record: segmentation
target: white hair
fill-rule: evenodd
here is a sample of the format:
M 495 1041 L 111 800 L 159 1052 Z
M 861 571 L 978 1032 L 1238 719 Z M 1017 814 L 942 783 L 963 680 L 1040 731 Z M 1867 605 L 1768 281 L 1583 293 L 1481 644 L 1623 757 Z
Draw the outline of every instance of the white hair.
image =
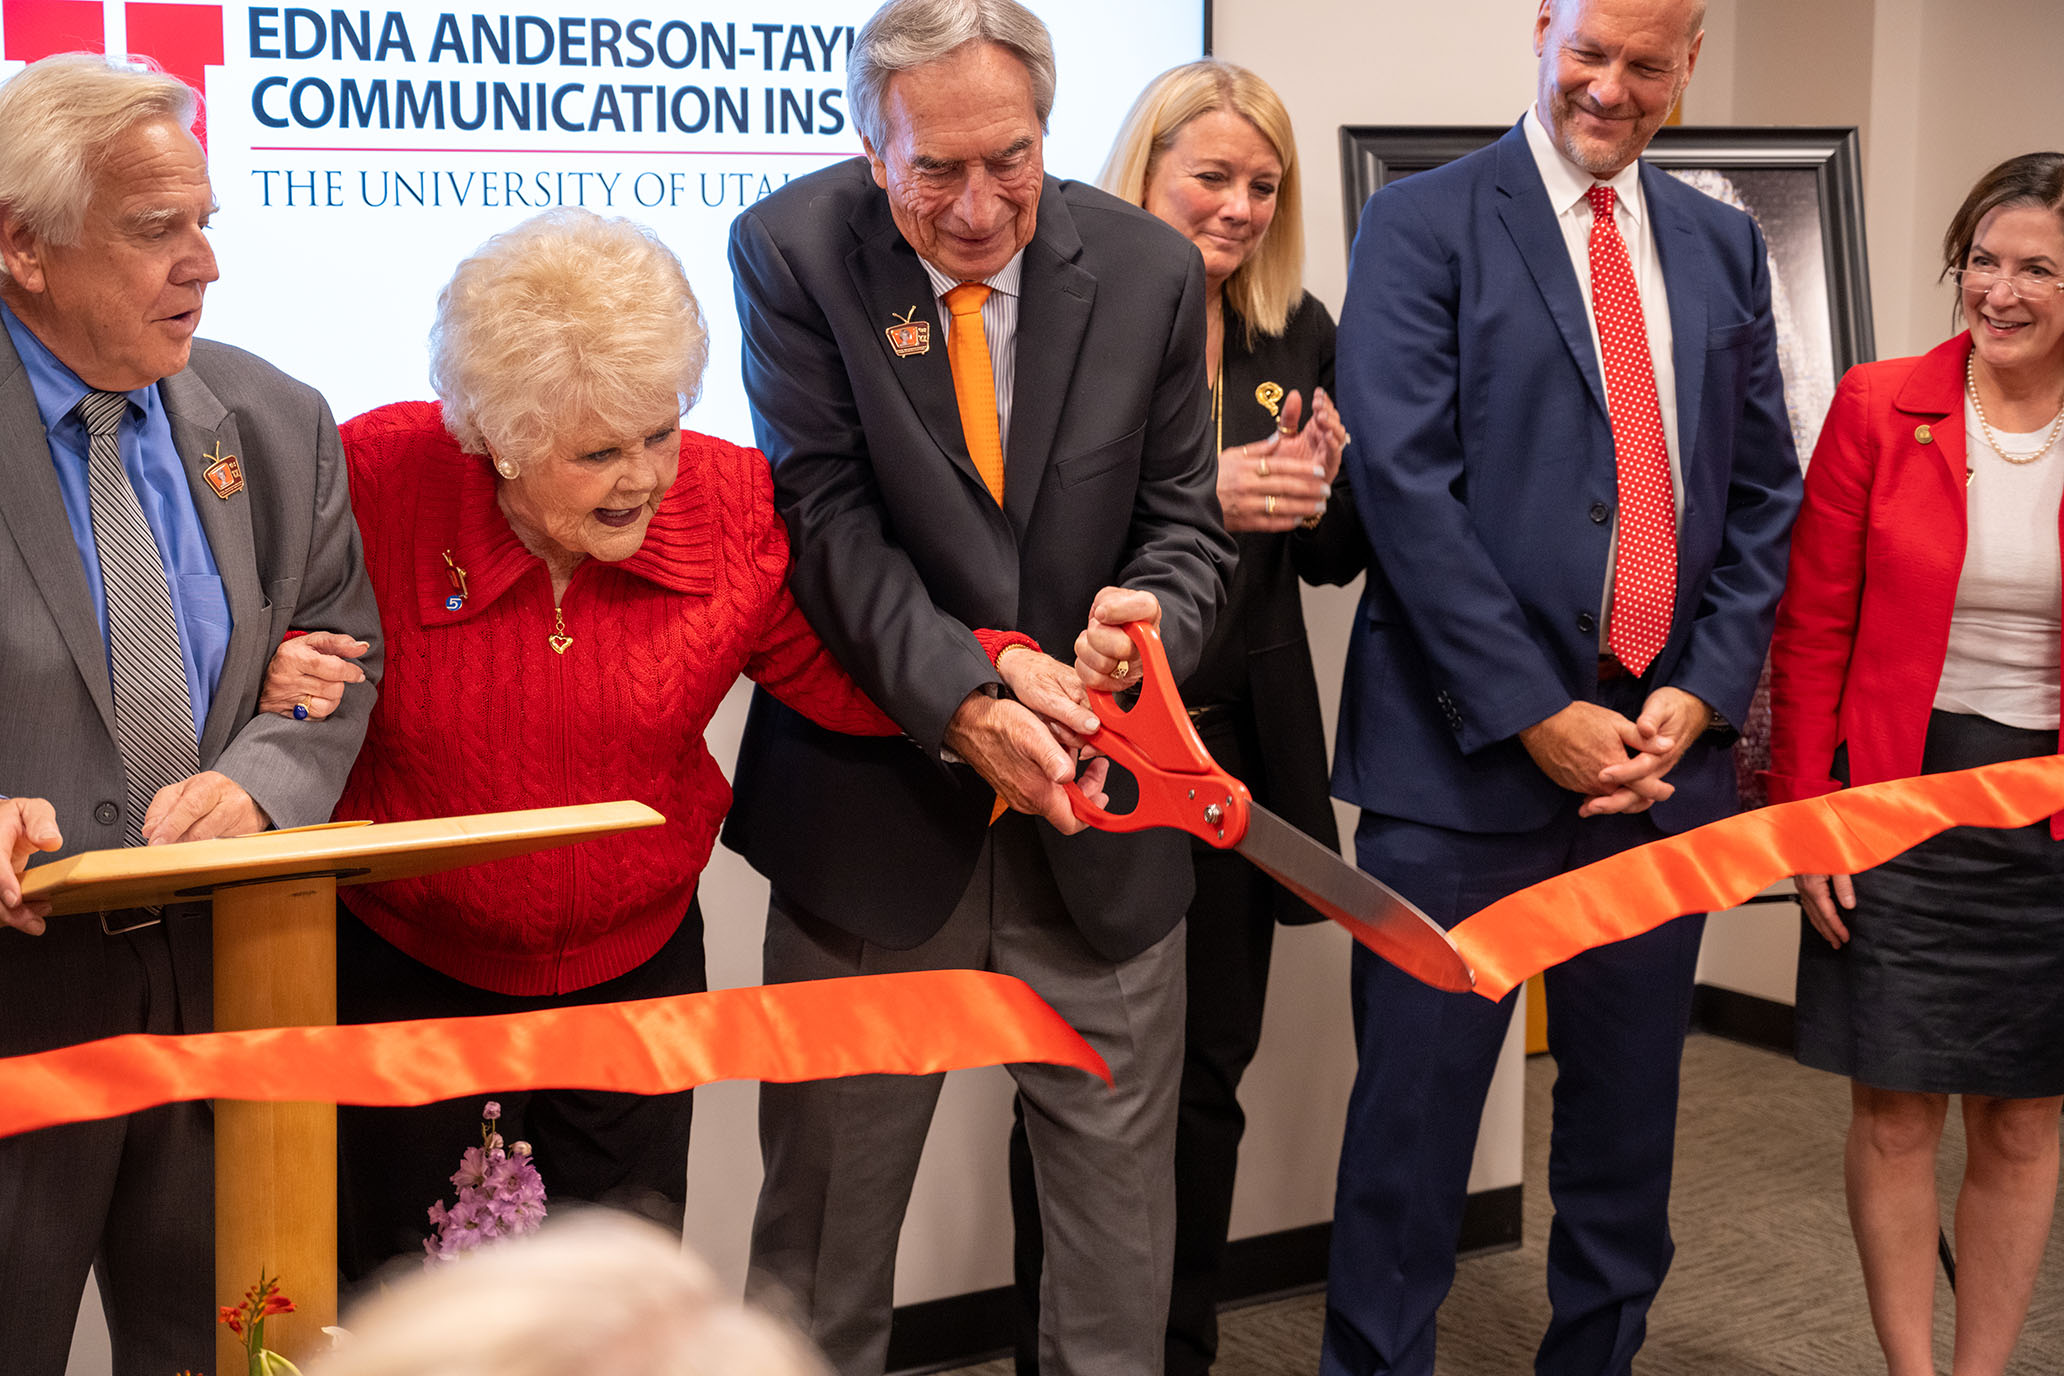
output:
M 20 223 L 37 242 L 64 247 L 79 242 L 98 173 L 108 150 L 138 123 L 170 118 L 183 128 L 193 124 L 198 107 L 197 95 L 185 83 L 163 73 L 120 66 L 99 55 L 80 52 L 44 57 L 0 85 L 0 215 Z
M 332 1354 L 307 1365 L 308 1376 L 739 1376 L 828 1376 L 828 1370 L 802 1338 L 767 1316 L 719 1294 L 715 1275 L 666 1231 L 628 1216 L 592 1208 L 546 1226 L 532 1236 L 498 1242 L 395 1283 L 345 1317 L 350 1334 Z

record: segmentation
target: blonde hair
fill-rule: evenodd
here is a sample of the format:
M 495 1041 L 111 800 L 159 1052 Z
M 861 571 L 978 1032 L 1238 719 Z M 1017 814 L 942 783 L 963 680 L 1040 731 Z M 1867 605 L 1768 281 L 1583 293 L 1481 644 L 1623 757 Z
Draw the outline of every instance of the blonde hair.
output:
M 194 123 L 199 100 L 187 84 L 156 70 L 139 70 L 117 65 L 96 53 L 73 52 L 40 59 L 0 85 L 0 214 L 19 222 L 38 243 L 67 247 L 79 242 L 99 171 L 109 150 L 136 124 L 171 118 L 183 129 Z
M 546 211 L 489 240 L 460 264 L 440 296 L 431 338 L 431 383 L 443 403 L 443 422 L 462 448 L 520 466 L 550 451 L 572 425 L 596 422 L 628 432 L 655 419 L 646 413 L 654 398 L 672 392 L 683 415 L 698 399 L 709 346 L 702 315 L 677 257 L 648 231 L 624 219 L 606 219 L 588 210 L 564 207 Z
M 1155 78 L 1141 94 L 1125 121 L 1097 182 L 1103 189 L 1142 207 L 1156 163 L 1186 124 L 1204 114 L 1224 109 L 1245 119 L 1270 143 L 1282 167 L 1273 220 L 1254 253 L 1225 283 L 1225 297 L 1246 324 L 1250 346 L 1255 335 L 1279 336 L 1302 295 L 1304 251 L 1300 183 L 1294 135 L 1287 111 L 1269 84 L 1250 70 L 1214 58 L 1175 67 Z
M 499 1242 L 396 1282 L 346 1316 L 350 1335 L 327 1357 L 307 1365 L 308 1376 L 749 1376 L 829 1376 L 805 1340 L 768 1316 L 720 1295 L 715 1276 L 671 1234 L 625 1215 L 590 1210 L 547 1225 L 533 1236 Z

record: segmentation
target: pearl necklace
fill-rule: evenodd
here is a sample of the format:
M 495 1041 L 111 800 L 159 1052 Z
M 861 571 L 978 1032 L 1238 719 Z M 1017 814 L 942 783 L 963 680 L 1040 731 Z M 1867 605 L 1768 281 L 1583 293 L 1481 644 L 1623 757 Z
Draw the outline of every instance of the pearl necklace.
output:
M 1967 364 L 1967 393 L 1988 444 L 2000 458 L 2011 464 L 2021 465 L 2035 461 L 2048 453 L 2064 430 L 2064 409 L 2061 409 L 2051 424 L 2043 444 L 2035 451 L 2023 454 L 2011 454 L 2002 447 L 1985 414 L 1976 384 L 1974 351 Z

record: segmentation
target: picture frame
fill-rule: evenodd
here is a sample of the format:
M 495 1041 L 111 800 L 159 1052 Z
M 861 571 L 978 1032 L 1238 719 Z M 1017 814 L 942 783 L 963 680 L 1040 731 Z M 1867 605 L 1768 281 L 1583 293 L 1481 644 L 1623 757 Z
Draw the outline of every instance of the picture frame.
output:
M 1780 280 L 1794 297 L 1806 332 L 1807 353 L 1829 389 L 1850 366 L 1875 359 L 1874 328 L 1866 251 L 1859 134 L 1854 127 L 1667 126 L 1659 130 L 1643 159 L 1674 174 L 1714 173 L 1741 192 L 1738 202 L 1762 224 Z M 1505 126 L 1352 126 L 1340 128 L 1346 242 L 1351 247 L 1364 202 L 1377 189 L 1412 173 L 1431 169 L 1488 145 L 1508 132 Z M 1824 344 L 1818 322 L 1825 317 Z

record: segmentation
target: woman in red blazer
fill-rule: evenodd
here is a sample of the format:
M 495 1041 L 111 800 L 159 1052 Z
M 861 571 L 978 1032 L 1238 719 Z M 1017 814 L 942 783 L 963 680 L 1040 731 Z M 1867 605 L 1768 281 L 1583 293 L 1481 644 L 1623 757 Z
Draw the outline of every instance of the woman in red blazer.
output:
M 1844 377 L 1810 466 L 1773 648 L 1772 801 L 1818 796 L 1840 787 L 2050 753 L 2058 748 L 2061 499 L 2064 495 L 2064 153 L 2012 158 L 1980 179 L 1945 234 L 1945 277 L 1957 279 L 1965 332 L 1923 356 L 1864 365 Z M 1961 1094 L 1968 1155 L 1955 1218 L 1960 1267 L 1954 1371 L 1962 1376 L 2003 1371 L 2025 1315 L 2055 1202 L 2064 1083 L 2064 852 L 2058 820 L 2010 832 L 1957 828 L 1866 874 L 1797 877 L 1805 916 L 1798 986 L 1799 1059 L 1851 1077 L 1853 1112 L 1845 1159 L 1850 1214 L 1878 1335 L 1892 1376 L 1934 1372 L 1931 1338 L 1936 1233 L 1935 1160 L 1950 1094 Z

